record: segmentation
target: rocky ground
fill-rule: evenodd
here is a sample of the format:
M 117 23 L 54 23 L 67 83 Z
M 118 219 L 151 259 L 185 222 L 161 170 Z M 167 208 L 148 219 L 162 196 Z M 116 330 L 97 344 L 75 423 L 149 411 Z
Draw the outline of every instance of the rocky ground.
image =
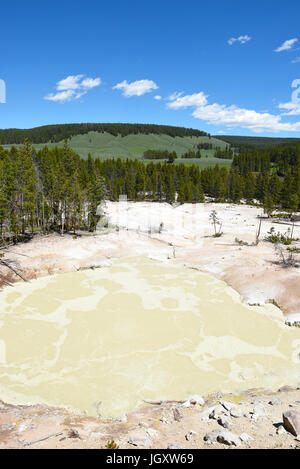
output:
M 204 399 L 200 396 L 192 396 L 184 402 L 159 402 L 134 410 L 121 420 L 105 420 L 68 413 L 67 410 L 42 406 L 12 406 L 0 402 L 0 449 L 53 448 L 89 448 L 100 449 L 105 447 L 109 441 L 114 440 L 120 449 L 150 448 L 155 449 L 226 449 L 224 448 L 300 449 L 300 388 L 296 389 L 285 387 L 277 392 L 254 389 L 240 395 L 218 394 L 208 396 Z

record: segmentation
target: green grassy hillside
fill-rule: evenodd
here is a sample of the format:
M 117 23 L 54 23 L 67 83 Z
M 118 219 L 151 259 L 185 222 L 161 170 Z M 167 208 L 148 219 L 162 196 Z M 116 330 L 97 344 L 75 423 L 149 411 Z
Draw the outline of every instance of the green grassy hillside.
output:
M 226 148 L 229 145 L 221 140 L 204 136 L 186 136 L 182 137 L 178 136 L 174 137 L 164 134 L 130 134 L 123 137 L 119 135 L 115 136 L 105 132 L 101 133 L 92 131 L 87 134 L 77 135 L 70 138 L 70 147 L 79 154 L 82 158 L 86 159 L 89 153 L 94 157 L 98 157 L 102 159 L 114 158 L 131 159 L 141 159 L 144 151 L 150 149 L 175 151 L 180 156 L 188 150 L 193 149 L 199 143 L 211 143 L 222 148 Z M 202 159 L 177 159 L 176 164 L 182 162 L 186 164 L 196 164 L 202 167 L 210 166 L 218 163 L 223 166 L 227 166 L 231 164 L 231 160 L 221 159 L 214 158 L 214 150 L 201 150 Z M 56 143 L 47 143 L 47 147 L 63 146 L 63 141 Z M 36 149 L 42 148 L 46 144 L 33 144 Z M 6 148 L 10 148 L 12 145 L 2 145 Z

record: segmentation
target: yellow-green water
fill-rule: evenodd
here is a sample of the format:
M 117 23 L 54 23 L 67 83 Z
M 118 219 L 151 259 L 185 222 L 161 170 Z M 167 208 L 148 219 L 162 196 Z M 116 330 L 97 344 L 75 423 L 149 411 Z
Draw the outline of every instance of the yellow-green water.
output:
M 90 415 L 120 416 L 144 400 L 181 399 L 191 394 L 203 394 L 214 391 L 236 391 L 252 387 L 268 386 L 274 388 L 284 384 L 300 384 L 300 329 L 285 326 L 281 312 L 274 306 L 249 307 L 241 303 L 239 295 L 224 283 L 198 271 L 139 257 L 115 260 L 111 266 L 92 271 L 84 271 L 41 278 L 28 284 L 20 283 L 0 291 L 0 399 L 15 404 L 44 403 L 68 407 L 74 410 L 85 411 Z

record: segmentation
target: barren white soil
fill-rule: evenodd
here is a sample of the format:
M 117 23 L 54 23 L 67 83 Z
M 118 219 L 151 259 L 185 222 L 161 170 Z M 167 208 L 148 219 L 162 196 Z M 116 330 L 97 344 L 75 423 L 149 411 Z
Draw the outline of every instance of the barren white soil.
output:
M 204 203 L 206 204 L 186 204 L 176 207 L 165 203 L 129 202 L 106 202 L 104 209 L 109 228 L 99 228 L 97 234 L 80 236 L 75 239 L 70 235 L 53 235 L 46 237 L 36 236 L 31 242 L 10 247 L 5 252 L 5 256 L 24 277 L 29 279 L 57 272 L 65 272 L 84 268 L 99 267 L 110 262 L 111 258 L 135 255 L 142 255 L 159 260 L 178 263 L 209 273 L 226 282 L 238 292 L 247 304 L 261 304 L 272 302 L 279 306 L 289 321 L 296 322 L 300 320 L 300 267 L 284 267 L 278 263 L 273 244 L 264 240 L 271 227 L 284 234 L 292 225 L 277 223 L 271 219 L 263 218 L 259 245 L 254 245 L 259 224 L 259 217 L 263 215 L 261 208 L 243 205 Z M 222 224 L 222 236 L 218 238 L 212 236 L 214 229 L 209 218 L 210 212 L 215 209 Z M 21 280 L 3 266 L 0 273 L 9 281 Z M 293 238 L 300 238 L 300 222 L 295 224 Z M 236 237 L 249 245 L 240 245 L 235 241 Z M 291 247 L 299 247 L 300 243 L 295 242 Z

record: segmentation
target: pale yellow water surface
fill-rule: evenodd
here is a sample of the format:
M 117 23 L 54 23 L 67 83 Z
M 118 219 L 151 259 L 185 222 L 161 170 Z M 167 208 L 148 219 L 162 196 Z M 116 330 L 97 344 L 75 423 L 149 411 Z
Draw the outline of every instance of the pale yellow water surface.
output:
M 194 270 L 139 257 L 114 260 L 111 266 L 100 269 L 59 275 L 38 279 L 27 284 L 19 283 L 0 292 L 0 398 L 7 402 L 25 404 L 37 402 L 69 407 L 74 410 L 85 411 L 91 415 L 120 416 L 146 399 L 182 399 L 193 393 L 203 394 L 213 391 L 236 391 L 252 387 L 267 386 L 274 388 L 284 384 L 300 384 L 300 329 L 286 326 L 281 313 L 275 306 L 251 307 L 242 304 L 238 295 L 224 283 Z

